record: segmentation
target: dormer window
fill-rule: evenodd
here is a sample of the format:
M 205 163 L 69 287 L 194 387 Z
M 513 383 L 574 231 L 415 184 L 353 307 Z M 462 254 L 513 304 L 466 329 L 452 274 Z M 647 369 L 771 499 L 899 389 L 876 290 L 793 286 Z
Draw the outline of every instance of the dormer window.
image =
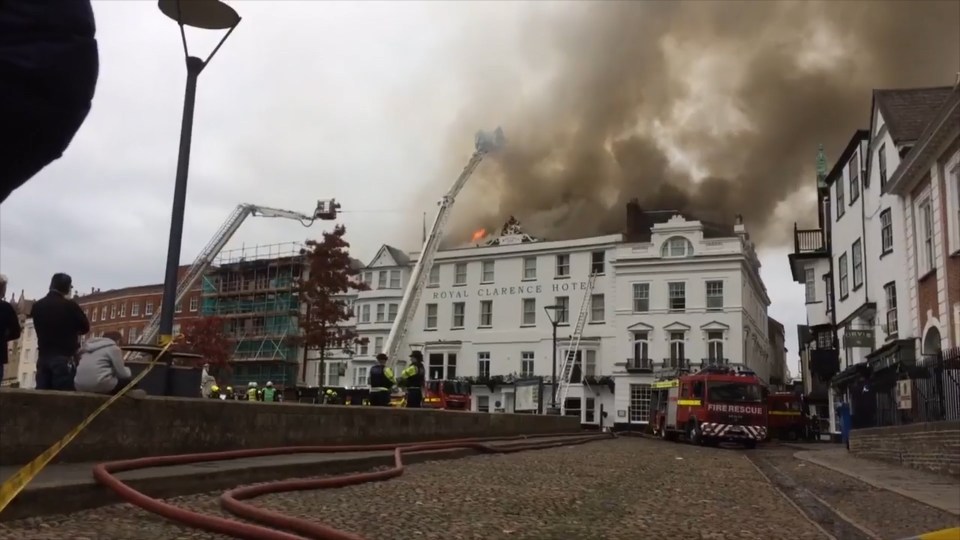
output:
M 661 252 L 661 256 L 665 258 L 672 257 L 688 257 L 693 255 L 693 245 L 689 240 L 683 237 L 677 236 L 669 239 L 662 245 Z

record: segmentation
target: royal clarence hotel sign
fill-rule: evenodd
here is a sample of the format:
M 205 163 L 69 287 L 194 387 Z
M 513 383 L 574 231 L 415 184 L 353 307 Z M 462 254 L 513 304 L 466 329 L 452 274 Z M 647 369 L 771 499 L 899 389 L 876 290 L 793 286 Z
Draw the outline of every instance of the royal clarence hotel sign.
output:
M 518 296 L 527 297 L 536 296 L 546 293 L 561 294 L 587 290 L 588 281 L 563 281 L 546 285 L 535 282 L 522 282 L 514 286 L 488 287 L 482 287 L 475 289 L 468 289 L 464 287 L 459 287 L 449 290 L 433 291 L 430 299 L 435 300 L 453 300 L 473 298 L 486 299 L 507 296 Z

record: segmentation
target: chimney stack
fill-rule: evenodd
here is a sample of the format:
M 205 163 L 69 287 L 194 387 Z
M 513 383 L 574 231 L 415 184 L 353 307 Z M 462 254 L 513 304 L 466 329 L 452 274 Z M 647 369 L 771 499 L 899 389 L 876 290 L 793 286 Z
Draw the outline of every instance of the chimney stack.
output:
M 629 200 L 626 206 L 626 232 L 625 236 L 628 241 L 637 241 L 649 232 L 652 225 L 649 221 L 648 217 L 641 207 L 637 198 Z

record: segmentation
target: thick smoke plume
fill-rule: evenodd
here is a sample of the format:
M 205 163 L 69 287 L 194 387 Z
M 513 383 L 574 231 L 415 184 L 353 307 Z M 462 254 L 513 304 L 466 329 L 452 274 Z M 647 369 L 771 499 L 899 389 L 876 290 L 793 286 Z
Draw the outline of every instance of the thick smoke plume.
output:
M 516 55 L 501 62 L 522 65 L 513 75 L 495 61 L 464 62 L 457 76 L 465 78 L 466 106 L 452 128 L 449 174 L 462 165 L 464 144 L 476 129 L 503 125 L 509 144 L 499 156 L 486 161 L 455 208 L 447 241 L 462 243 L 480 226 L 494 231 L 512 214 L 532 233 L 554 239 L 623 231 L 625 202 L 637 196 L 645 209 L 677 209 L 707 220 L 728 223 L 742 213 L 754 239 L 771 246 L 785 242 L 794 220 L 808 223 L 816 220 L 812 197 L 795 197 L 814 187 L 816 151 L 823 143 L 830 165 L 857 128 L 868 127 L 872 89 L 950 85 L 960 69 L 960 1 L 729 2 L 713 1 L 585 2 L 537 10 L 511 43 L 499 47 Z M 479 37 L 463 44 L 478 56 L 485 44 Z M 486 40 L 511 40 L 509 36 L 486 35 Z M 441 185 L 447 186 L 451 176 L 445 173 Z

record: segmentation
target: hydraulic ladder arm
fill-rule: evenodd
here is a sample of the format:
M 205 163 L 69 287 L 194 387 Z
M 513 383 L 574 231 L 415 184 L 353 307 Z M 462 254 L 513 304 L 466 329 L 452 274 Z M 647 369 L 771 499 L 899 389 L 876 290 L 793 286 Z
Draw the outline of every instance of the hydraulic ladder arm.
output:
M 493 134 L 478 132 L 475 138 L 475 150 L 464 169 L 439 204 L 439 209 L 432 226 L 427 235 L 419 257 L 415 265 L 398 309 L 398 314 L 387 338 L 382 352 L 387 355 L 389 364 L 395 368 L 399 348 L 416 313 L 422 293 L 434 261 L 447 222 L 456 197 L 485 156 L 501 147 L 505 141 L 502 130 L 498 127 Z
M 565 414 L 565 401 L 569 388 L 576 361 L 577 355 L 580 351 L 580 345 L 586 322 L 589 316 L 592 293 L 597 275 L 592 273 L 589 279 L 574 332 L 571 338 L 571 345 L 563 359 L 559 374 L 559 380 L 555 385 L 556 401 L 559 405 L 561 415 Z M 581 360 L 581 369 L 586 364 Z
M 188 271 L 180 281 L 177 288 L 176 303 L 180 302 L 208 270 L 219 253 L 240 227 L 247 217 L 252 216 L 284 218 L 300 221 L 305 227 L 309 227 L 317 220 L 331 220 L 336 218 L 336 212 L 341 206 L 333 199 L 319 201 L 312 216 L 296 212 L 251 204 L 239 204 L 221 226 L 191 265 Z M 161 315 L 159 309 L 149 321 L 143 332 L 138 338 L 137 343 L 152 343 L 157 335 Z

